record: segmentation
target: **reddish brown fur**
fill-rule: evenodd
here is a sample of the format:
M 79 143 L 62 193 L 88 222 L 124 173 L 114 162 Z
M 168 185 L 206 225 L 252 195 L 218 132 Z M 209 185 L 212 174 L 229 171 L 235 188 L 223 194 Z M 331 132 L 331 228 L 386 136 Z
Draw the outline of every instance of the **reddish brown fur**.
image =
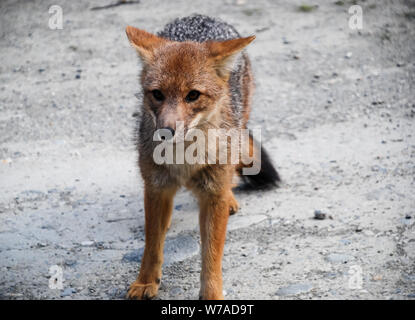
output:
M 130 41 L 137 50 L 144 63 L 141 81 L 144 92 L 143 104 L 145 112 L 140 134 L 145 135 L 149 131 L 149 135 L 156 129 L 169 126 L 174 129 L 176 120 L 184 121 L 186 130 L 197 116 L 201 119 L 197 124 L 200 129 L 205 130 L 212 127 L 221 128 L 232 128 L 235 119 L 230 107 L 229 78 L 229 66 L 234 55 L 240 51 L 252 41 L 254 37 L 235 39 L 222 42 L 172 42 L 128 26 L 126 31 Z M 161 270 L 163 259 L 163 245 L 166 233 L 171 220 L 173 197 L 180 186 L 184 185 L 194 193 L 200 204 L 200 230 L 202 246 L 202 264 L 200 297 L 206 299 L 222 299 L 222 259 L 229 213 L 237 212 L 238 206 L 232 191 L 232 182 L 236 168 L 233 164 L 217 165 L 155 165 L 151 156 L 149 143 L 141 143 L 139 147 L 140 153 L 139 163 L 145 186 L 145 230 L 146 238 L 145 249 L 138 278 L 131 286 L 128 294 L 129 298 L 138 299 L 154 297 L 157 293 L 161 277 Z M 242 126 L 244 129 L 249 118 L 250 103 L 253 85 L 249 62 L 246 56 L 247 65 L 243 78 L 243 117 Z M 202 93 L 196 104 L 184 101 L 190 90 L 197 90 Z M 156 89 L 162 91 L 166 98 L 164 101 L 156 101 L 151 92 Z

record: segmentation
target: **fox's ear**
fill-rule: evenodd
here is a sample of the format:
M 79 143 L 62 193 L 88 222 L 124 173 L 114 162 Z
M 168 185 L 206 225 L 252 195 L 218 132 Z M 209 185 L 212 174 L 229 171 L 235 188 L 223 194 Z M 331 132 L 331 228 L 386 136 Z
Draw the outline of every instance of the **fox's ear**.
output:
M 167 40 L 152 34 L 145 31 L 131 26 L 126 26 L 126 33 L 129 40 L 132 45 L 137 51 L 140 56 L 144 62 L 149 63 L 151 62 L 154 55 L 154 50 L 161 46 L 167 42 Z
M 206 42 L 209 51 L 210 59 L 212 59 L 217 72 L 220 77 L 227 78 L 232 70 L 233 70 L 235 61 L 238 54 L 240 52 L 250 43 L 255 39 L 255 36 L 249 36 L 251 37 L 233 39 L 224 41 L 212 41 Z

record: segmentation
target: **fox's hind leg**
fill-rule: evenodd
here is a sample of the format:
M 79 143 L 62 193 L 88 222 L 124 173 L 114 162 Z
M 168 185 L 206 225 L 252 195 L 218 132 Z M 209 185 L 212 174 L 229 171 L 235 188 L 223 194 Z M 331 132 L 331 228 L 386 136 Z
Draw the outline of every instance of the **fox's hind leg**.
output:
M 228 197 L 229 209 L 229 214 L 232 215 L 236 213 L 239 209 L 239 205 L 233 194 L 232 190 L 230 190 L 229 193 Z
M 171 221 L 171 217 L 173 205 L 173 198 L 177 189 L 159 189 L 146 186 L 144 198 L 145 214 L 145 247 L 139 274 L 136 281 L 130 287 L 127 297 L 131 299 L 150 299 L 157 295 L 158 290 L 161 280 L 163 257 L 163 251 L 166 232 Z

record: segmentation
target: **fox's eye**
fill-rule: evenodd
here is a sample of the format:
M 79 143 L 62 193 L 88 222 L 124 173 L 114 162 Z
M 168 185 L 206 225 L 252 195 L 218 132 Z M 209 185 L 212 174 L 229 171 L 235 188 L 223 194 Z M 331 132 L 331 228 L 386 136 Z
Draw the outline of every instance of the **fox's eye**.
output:
M 164 96 L 161 91 L 156 89 L 157 90 L 153 90 L 152 93 L 153 96 L 155 100 L 159 101 L 163 101 L 164 100 Z
M 190 102 L 194 101 L 198 99 L 200 95 L 200 92 L 196 90 L 191 90 L 186 97 L 186 101 L 189 102 Z

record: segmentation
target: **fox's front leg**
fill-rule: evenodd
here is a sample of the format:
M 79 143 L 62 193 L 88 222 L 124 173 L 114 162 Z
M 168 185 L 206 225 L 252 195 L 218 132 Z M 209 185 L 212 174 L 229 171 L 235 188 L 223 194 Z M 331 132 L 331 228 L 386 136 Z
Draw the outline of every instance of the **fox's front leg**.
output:
M 199 196 L 200 212 L 200 228 L 202 247 L 202 261 L 201 280 L 200 299 L 212 300 L 219 299 L 223 299 L 222 282 L 222 259 L 226 234 L 226 230 L 229 214 L 230 197 L 231 193 L 227 192 L 221 192 L 221 194 L 208 194 Z
M 176 189 L 158 189 L 146 185 L 144 198 L 145 214 L 145 247 L 139 274 L 135 282 L 131 285 L 127 295 L 131 299 L 146 299 L 152 298 L 157 295 L 161 279 L 163 259 L 163 252 L 165 237 L 171 218 L 173 203 L 173 199 Z

